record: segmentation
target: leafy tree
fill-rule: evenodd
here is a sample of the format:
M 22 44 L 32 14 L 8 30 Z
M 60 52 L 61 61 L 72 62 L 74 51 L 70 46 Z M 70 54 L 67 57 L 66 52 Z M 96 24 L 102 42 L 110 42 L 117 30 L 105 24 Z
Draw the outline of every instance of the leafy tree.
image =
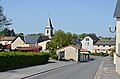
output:
M 81 37 L 82 39 L 86 37 L 86 36 L 89 34 L 83 33 L 78 35 L 80 39 Z
M 23 33 L 20 33 L 16 34 L 16 36 L 23 36 L 25 34 Z
M 62 30 L 58 30 L 57 32 L 56 30 L 52 39 L 52 41 L 48 42 L 47 45 L 46 49 L 51 50 L 53 52 L 57 49 L 62 48 L 60 47 L 66 46 L 72 44 L 73 44 L 73 34 L 72 34 L 69 32 L 66 33 Z
M 93 36 L 97 37 L 95 33 L 83 33 L 78 35 L 80 39 L 81 37 L 82 39 L 86 37 L 87 36 L 91 36 L 95 37 Z

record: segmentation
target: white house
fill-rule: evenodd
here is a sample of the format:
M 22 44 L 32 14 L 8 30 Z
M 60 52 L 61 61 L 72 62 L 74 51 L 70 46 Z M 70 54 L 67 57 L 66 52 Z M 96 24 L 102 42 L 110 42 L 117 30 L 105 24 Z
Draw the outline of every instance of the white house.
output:
M 94 43 L 98 40 L 98 38 L 94 36 L 87 36 L 81 41 L 82 45 L 82 48 L 87 50 L 91 52 L 93 51 L 93 47 Z

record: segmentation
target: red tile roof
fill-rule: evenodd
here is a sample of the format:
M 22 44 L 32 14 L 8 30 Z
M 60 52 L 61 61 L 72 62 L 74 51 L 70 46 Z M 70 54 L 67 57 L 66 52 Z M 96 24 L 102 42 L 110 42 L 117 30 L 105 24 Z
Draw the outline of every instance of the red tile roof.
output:
M 18 47 L 18 50 L 25 51 L 31 51 L 40 50 L 41 47 Z
M 12 41 L 17 37 L 0 37 L 0 41 Z
M 57 50 L 65 49 L 63 48 L 69 47 L 73 47 L 77 49 L 81 49 L 77 46 L 75 45 L 70 45 L 63 47 Z
M 82 48 L 80 51 L 81 52 L 90 52 L 87 50 Z

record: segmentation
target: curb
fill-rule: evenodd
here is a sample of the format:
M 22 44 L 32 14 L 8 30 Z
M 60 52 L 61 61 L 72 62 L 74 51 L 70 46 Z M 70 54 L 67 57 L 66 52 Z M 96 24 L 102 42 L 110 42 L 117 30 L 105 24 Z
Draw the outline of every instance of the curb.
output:
M 19 78 L 21 79 L 25 79 L 35 76 L 48 72 L 52 71 L 63 68 L 69 66 L 76 64 L 78 63 L 73 63 L 71 64 L 62 66 L 50 69 L 40 72 L 32 74 L 33 75 L 29 75 L 25 77 Z
M 100 79 L 100 75 L 101 71 L 104 61 L 105 60 L 103 60 L 98 69 L 96 72 L 95 77 L 94 75 L 94 79 Z

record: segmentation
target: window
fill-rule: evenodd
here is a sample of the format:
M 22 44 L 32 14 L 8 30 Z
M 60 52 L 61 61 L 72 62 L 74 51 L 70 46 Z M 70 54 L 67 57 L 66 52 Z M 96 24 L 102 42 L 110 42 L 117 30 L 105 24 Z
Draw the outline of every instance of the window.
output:
M 102 50 L 105 51 L 105 49 Z
M 89 43 L 87 43 L 87 46 L 89 46 Z
M 89 41 L 89 38 L 86 38 L 86 41 Z
M 47 30 L 47 34 L 49 34 L 49 30 Z
M 99 45 L 98 46 L 99 48 Z
M 105 45 L 102 46 L 105 47 Z

